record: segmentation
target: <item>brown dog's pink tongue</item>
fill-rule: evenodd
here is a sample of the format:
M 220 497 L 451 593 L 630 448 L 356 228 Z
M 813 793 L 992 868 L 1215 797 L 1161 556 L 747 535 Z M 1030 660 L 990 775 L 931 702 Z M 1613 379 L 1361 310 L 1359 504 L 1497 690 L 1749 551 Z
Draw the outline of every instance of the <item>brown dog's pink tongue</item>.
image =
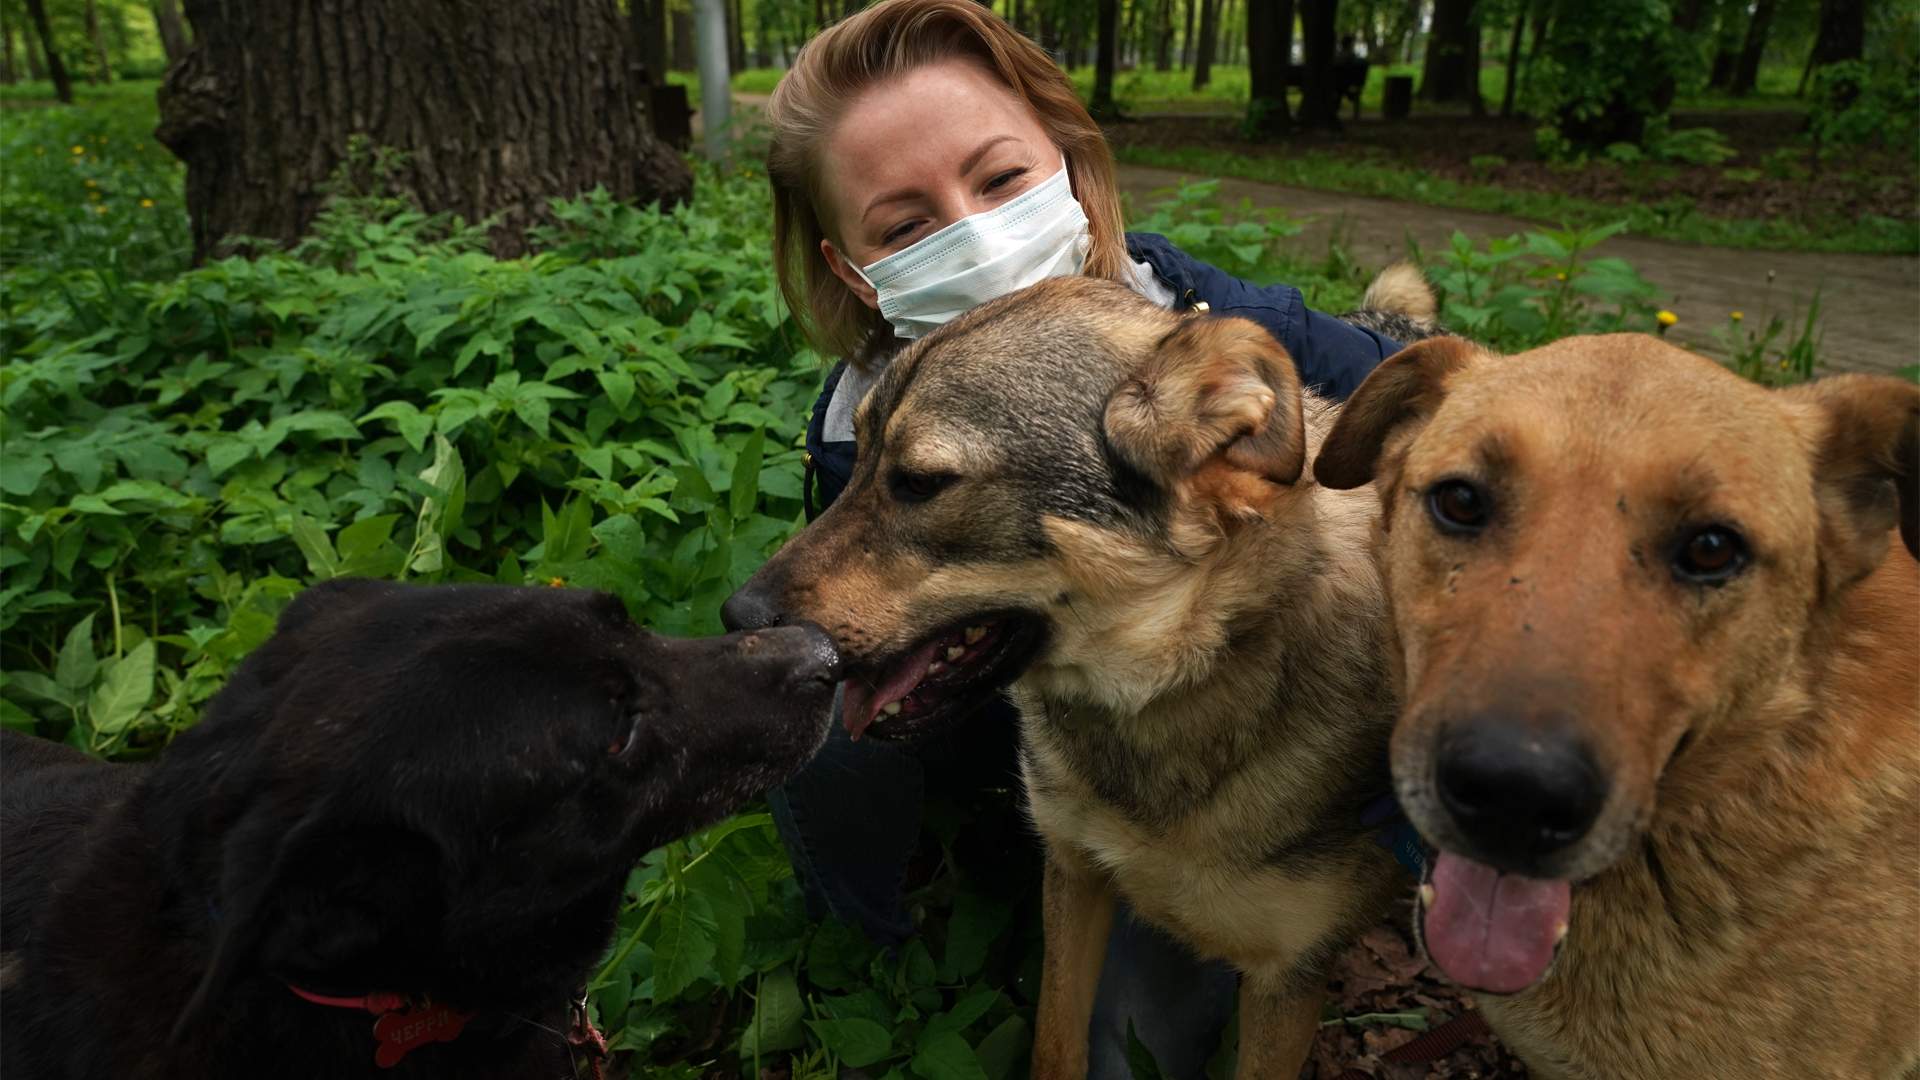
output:
M 1536 880 L 1505 873 L 1455 854 L 1442 852 L 1435 861 L 1431 882 L 1433 894 L 1424 914 L 1423 931 L 1428 952 L 1440 970 L 1453 981 L 1471 989 L 1497 993 L 1514 993 L 1535 984 L 1544 974 L 1568 923 L 1571 887 L 1565 880 Z
M 856 678 L 847 680 L 844 686 L 842 713 L 843 723 L 853 740 L 857 741 L 876 718 L 886 704 L 904 697 L 923 680 L 941 644 L 934 640 L 883 673 L 877 685 Z

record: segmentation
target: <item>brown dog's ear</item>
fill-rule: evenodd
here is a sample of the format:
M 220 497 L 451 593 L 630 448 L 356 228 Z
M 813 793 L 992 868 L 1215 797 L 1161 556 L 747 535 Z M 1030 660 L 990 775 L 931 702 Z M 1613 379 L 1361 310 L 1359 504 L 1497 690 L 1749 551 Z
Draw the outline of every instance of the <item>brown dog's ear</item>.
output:
M 1408 346 L 1381 363 L 1350 397 L 1314 461 L 1314 477 L 1322 486 L 1342 490 L 1359 487 L 1373 480 L 1384 444 L 1393 431 L 1405 422 L 1430 416 L 1444 397 L 1447 378 L 1484 352 L 1462 338 L 1447 336 L 1426 339 Z
M 1920 398 L 1920 386 L 1894 377 L 1852 374 L 1833 376 L 1785 392 L 1811 405 L 1820 421 L 1814 437 L 1813 476 L 1821 518 L 1821 546 L 1829 591 L 1842 588 L 1870 573 L 1884 555 L 1888 532 L 1897 521 L 1909 554 L 1920 559 Z
M 1305 449 L 1300 382 L 1290 356 L 1267 331 L 1251 321 L 1229 318 L 1190 318 L 1162 340 L 1140 371 L 1117 389 L 1107 404 L 1103 426 L 1109 442 L 1124 460 L 1163 487 L 1179 488 L 1207 473 L 1218 473 L 1202 486 L 1237 503 L 1235 512 L 1248 512 L 1259 499 L 1255 483 L 1292 485 L 1304 469 Z

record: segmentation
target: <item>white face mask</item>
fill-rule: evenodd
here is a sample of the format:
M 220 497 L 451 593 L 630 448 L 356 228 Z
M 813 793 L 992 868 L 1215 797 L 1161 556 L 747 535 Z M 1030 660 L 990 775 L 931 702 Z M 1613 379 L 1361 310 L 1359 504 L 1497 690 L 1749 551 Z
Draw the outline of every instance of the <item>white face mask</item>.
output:
M 1053 276 L 1079 274 L 1090 245 L 1089 221 L 1071 191 L 1064 161 L 1059 172 L 999 207 L 961 219 L 901 251 L 856 270 L 878 293 L 880 312 L 902 339 L 918 338 L 974 306 Z

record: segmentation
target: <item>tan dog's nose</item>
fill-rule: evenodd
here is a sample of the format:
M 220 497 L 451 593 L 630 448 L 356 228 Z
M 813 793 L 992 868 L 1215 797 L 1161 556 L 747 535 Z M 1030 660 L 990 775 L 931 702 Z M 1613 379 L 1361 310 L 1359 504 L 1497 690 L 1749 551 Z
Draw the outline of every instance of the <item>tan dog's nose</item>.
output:
M 1584 838 L 1606 801 L 1607 785 L 1592 753 L 1570 724 L 1544 724 L 1495 715 L 1484 715 L 1451 724 L 1440 736 L 1435 765 L 1435 782 L 1440 801 L 1477 855 L 1502 871 L 1539 875 L 1544 861 Z

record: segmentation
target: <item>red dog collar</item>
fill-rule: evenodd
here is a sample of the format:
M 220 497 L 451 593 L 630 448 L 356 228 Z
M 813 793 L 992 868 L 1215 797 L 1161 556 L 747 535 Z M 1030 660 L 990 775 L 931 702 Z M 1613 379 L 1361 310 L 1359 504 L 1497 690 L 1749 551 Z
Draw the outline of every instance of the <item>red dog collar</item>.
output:
M 459 1035 L 472 1016 L 423 999 L 416 1003 L 397 993 L 376 992 L 354 997 L 341 997 L 320 995 L 289 983 L 288 988 L 298 997 L 319 1005 L 365 1011 L 378 1016 L 372 1028 L 376 1044 L 374 1060 L 379 1068 L 390 1068 L 399 1063 L 409 1052 L 426 1043 L 451 1041 Z

